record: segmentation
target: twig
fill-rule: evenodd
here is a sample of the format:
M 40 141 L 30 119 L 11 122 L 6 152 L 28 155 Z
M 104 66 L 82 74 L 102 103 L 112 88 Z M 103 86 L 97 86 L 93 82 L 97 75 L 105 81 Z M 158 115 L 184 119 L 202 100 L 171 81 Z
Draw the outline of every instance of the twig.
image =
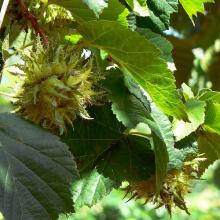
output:
M 9 2 L 9 0 L 4 0 L 2 6 L 0 14 L 0 30 L 2 26 L 2 24 L 5 16 L 5 12 L 6 13 Z
M 39 34 L 39 35 L 43 41 L 44 44 L 46 45 L 50 44 L 49 43 L 48 39 L 46 35 L 41 29 L 38 23 L 37 22 L 36 18 L 29 12 L 24 2 L 22 1 L 24 0 L 17 0 L 18 5 L 19 5 L 21 10 L 22 16 L 31 22 L 32 26 L 37 34 Z
M 15 98 L 15 95 L 14 94 L 10 94 L 0 91 L 0 95 L 7 96 L 5 97 Z

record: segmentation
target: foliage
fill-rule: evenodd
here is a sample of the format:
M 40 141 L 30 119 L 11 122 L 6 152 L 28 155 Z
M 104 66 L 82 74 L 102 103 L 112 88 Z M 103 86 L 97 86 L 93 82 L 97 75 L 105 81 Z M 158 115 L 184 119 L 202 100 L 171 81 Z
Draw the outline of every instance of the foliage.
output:
M 56 218 L 60 211 L 68 212 L 74 209 L 71 205 L 71 193 L 70 189 L 71 183 L 78 178 L 78 172 L 73 157 L 64 143 L 60 142 L 57 137 L 35 126 L 30 124 L 17 116 L 4 113 L 0 115 L 1 126 L 0 124 L 1 166 L 1 198 L 5 197 L 1 201 L 2 213 L 6 219 L 13 219 L 17 218 L 30 219 L 37 219 L 35 218 L 45 219 Z
M 110 194 L 101 201 L 91 208 L 85 206 L 76 213 L 67 216 L 63 215 L 60 215 L 59 220 L 78 220 L 87 219 L 91 220 L 102 219 L 109 220 L 107 219 L 124 220 L 136 219 L 141 220 L 169 220 L 170 218 L 167 212 L 163 208 L 157 209 L 152 209 L 152 205 L 150 204 L 143 206 L 144 201 L 141 200 L 139 201 L 130 200 L 129 202 L 121 201 L 123 197 L 123 192 L 119 191 L 113 190 Z M 199 219 L 206 220 L 212 219 L 213 220 L 218 220 L 220 215 L 219 206 L 219 201 L 220 191 L 215 186 L 212 181 L 213 177 L 219 179 L 219 164 L 215 164 L 215 166 L 210 168 L 208 172 L 203 175 L 204 180 L 197 182 L 192 193 L 187 198 L 189 209 L 191 215 L 190 216 L 183 212 L 179 210 L 175 210 L 172 216 L 172 219 L 177 220 L 195 220 Z
M 220 157 L 220 92 L 212 90 L 220 87 L 215 80 L 219 59 L 220 46 L 218 37 L 220 32 L 215 27 L 219 17 L 220 0 L 214 4 L 204 5 L 213 0 L 180 0 L 180 4 L 177 0 L 66 0 L 62 1 L 52 0 L 12 0 L 8 5 L 0 33 L 2 49 L 1 53 L 0 116 L 1 177 L 0 186 L 1 190 L 0 203 L 1 211 L 6 219 L 33 219 L 57 219 L 59 214 L 77 211 L 85 205 L 91 207 L 113 190 L 121 187 L 122 183 L 128 184 L 124 189 L 135 198 L 150 201 L 159 206 L 165 206 L 170 214 L 175 206 L 188 212 L 184 198 L 191 187 L 191 180 L 199 178 L 208 167 Z M 205 14 L 194 19 L 195 29 L 190 22 L 197 11 Z M 213 24 L 210 34 L 206 34 L 209 19 Z M 176 85 L 182 85 L 178 90 Z
M 181 3 L 183 7 L 186 11 L 188 15 L 190 18 L 191 20 L 193 15 L 195 15 L 196 16 L 198 12 L 204 13 L 205 11 L 203 4 L 207 2 L 212 2 L 212 3 L 215 1 L 211 0 L 198 0 L 200 1 L 192 0 L 193 1 L 185 0 L 180 0 Z

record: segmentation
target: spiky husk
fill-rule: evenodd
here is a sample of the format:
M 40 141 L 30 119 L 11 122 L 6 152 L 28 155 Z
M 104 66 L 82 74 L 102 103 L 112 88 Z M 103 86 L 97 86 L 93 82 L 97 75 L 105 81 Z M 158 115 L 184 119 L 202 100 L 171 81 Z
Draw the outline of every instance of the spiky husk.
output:
M 126 195 L 131 194 L 131 198 L 128 200 L 133 199 L 144 199 L 146 203 L 151 202 L 155 205 L 155 209 L 160 207 L 165 206 L 170 215 L 172 214 L 172 207 L 178 207 L 185 211 L 189 214 L 189 212 L 185 203 L 184 197 L 191 191 L 191 184 L 193 179 L 198 179 L 200 175 L 200 171 L 199 166 L 200 162 L 205 160 L 205 158 L 201 158 L 201 154 L 199 156 L 189 161 L 184 162 L 184 164 L 181 170 L 174 169 L 169 171 L 160 190 L 160 191 L 157 195 L 156 190 L 156 175 L 151 176 L 148 180 L 139 182 L 131 183 L 124 189 L 127 193 Z
M 86 109 L 87 105 L 92 105 L 104 94 L 97 87 L 97 83 L 101 78 L 100 74 L 97 73 L 94 63 L 93 57 L 86 59 L 82 56 L 82 51 L 75 48 L 71 45 L 49 45 L 45 49 L 38 39 L 38 41 L 32 49 L 22 52 L 22 57 L 25 63 L 19 66 L 20 70 L 24 73 L 24 77 L 22 85 L 17 94 L 16 111 L 23 115 L 26 118 L 41 126 L 56 131 L 58 128 L 61 134 L 66 131 L 67 125 L 73 125 L 73 121 L 76 119 L 77 115 L 88 119 L 90 118 Z

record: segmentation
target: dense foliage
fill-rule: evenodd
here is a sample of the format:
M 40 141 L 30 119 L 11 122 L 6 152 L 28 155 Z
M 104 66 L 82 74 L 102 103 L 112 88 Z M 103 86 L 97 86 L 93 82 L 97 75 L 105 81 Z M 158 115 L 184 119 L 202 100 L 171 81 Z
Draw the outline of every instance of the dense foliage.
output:
M 1 15 L 5 18 L 0 31 L 2 49 L 1 54 L 1 66 L 0 105 L 0 145 L 1 149 L 0 160 L 0 209 L 5 219 L 40 220 L 58 219 L 59 214 L 77 212 L 83 205 L 92 206 L 114 189 L 123 188 L 126 199 L 143 199 L 147 202 L 152 202 L 157 209 L 163 205 L 171 216 L 174 206 L 189 213 L 184 197 L 192 190 L 191 183 L 193 179 L 199 179 L 206 169 L 220 157 L 220 95 L 219 69 L 220 31 L 216 27 L 220 14 L 220 1 L 203 0 L 130 0 L 12 0 L 2 2 Z

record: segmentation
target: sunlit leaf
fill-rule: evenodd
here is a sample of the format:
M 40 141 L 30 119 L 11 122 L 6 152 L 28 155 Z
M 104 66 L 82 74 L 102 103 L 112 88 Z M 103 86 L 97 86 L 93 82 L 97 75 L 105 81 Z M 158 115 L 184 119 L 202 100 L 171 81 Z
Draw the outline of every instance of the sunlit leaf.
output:
M 124 71 L 130 73 L 135 80 L 148 92 L 160 109 L 169 115 L 179 118 L 186 118 L 185 108 L 179 97 L 175 87 L 175 80 L 171 72 L 168 70 L 166 62 L 160 59 L 161 53 L 152 43 L 142 36 L 127 29 L 115 22 L 105 21 L 87 22 L 80 25 L 78 29 L 89 45 L 102 49 L 109 53 L 113 58 L 116 61 L 120 64 Z
M 204 125 L 203 127 L 210 132 L 217 133 L 219 136 L 220 134 L 220 104 L 216 103 L 208 102 L 207 104 L 206 111 L 206 115 Z
M 198 12 L 203 13 L 205 13 L 204 4 L 207 3 L 214 3 L 214 0 L 180 0 L 180 2 L 188 15 L 194 24 L 193 19 L 193 15 L 196 16 Z
M 173 124 L 173 131 L 176 138 L 176 141 L 178 141 L 182 139 L 190 134 L 196 130 L 200 125 L 204 123 L 205 119 L 205 102 L 196 100 L 190 100 L 186 102 L 186 105 L 188 117 L 190 122 L 185 122 L 181 120 L 175 120 Z
M 73 194 L 73 199 L 75 206 L 76 210 L 77 210 L 83 206 L 86 205 L 90 207 L 95 204 L 101 199 L 105 196 L 110 193 L 114 185 L 114 184 L 110 179 L 106 178 L 101 174 L 98 173 L 96 169 L 95 169 L 85 175 L 79 180 L 75 182 L 72 188 Z

